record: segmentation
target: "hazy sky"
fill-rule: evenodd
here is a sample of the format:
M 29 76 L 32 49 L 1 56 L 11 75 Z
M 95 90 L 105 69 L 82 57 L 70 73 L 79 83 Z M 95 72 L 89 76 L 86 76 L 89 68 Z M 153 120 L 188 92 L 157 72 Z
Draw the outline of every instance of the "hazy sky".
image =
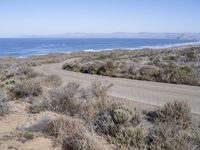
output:
M 93 32 L 97 33 L 116 32 L 200 32 L 200 0 L 0 0 L 0 36 L 5 35 L 23 35 L 54 34 L 59 34 L 69 32 Z

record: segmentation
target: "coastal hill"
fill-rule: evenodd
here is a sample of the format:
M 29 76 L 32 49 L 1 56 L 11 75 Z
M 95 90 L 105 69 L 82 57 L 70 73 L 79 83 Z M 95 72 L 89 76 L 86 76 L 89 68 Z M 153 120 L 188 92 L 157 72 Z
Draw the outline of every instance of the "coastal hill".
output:
M 177 39 L 194 40 L 200 40 L 200 33 L 159 33 L 141 32 L 136 33 L 122 32 L 104 33 L 88 33 L 80 32 L 72 33 L 68 32 L 70 33 L 59 34 L 49 35 L 27 35 L 15 36 L 13 37 L 30 38 L 130 38 L 147 39 Z

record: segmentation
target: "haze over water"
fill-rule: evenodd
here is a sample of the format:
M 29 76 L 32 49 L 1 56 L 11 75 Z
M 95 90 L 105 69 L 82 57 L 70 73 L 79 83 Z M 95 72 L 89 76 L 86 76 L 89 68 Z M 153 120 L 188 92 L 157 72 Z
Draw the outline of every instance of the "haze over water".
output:
M 100 51 L 114 49 L 131 49 L 148 47 L 150 48 L 154 48 L 164 47 L 188 44 L 194 44 L 192 43 L 196 41 L 188 40 L 166 39 L 113 39 L 115 38 L 109 39 L 89 39 L 85 38 L 85 39 L 53 38 L 37 38 L 17 39 L 12 38 L 14 39 L 0 39 L 0 56 L 16 56 L 21 57 L 19 56 L 41 55 L 50 53 L 61 52 L 65 52 L 86 51 Z

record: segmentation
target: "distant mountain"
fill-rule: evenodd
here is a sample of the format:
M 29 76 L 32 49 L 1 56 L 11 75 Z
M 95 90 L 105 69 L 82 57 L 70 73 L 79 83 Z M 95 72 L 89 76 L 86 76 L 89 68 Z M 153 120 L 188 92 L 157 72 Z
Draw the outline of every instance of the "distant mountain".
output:
M 200 33 L 194 34 L 188 33 L 190 34 L 182 34 L 178 36 L 177 35 L 177 39 L 186 40 L 200 40 Z
M 131 38 L 148 39 L 176 39 L 193 40 L 200 40 L 200 33 L 153 33 L 143 32 L 133 33 L 123 32 L 105 33 L 85 33 L 79 32 L 81 33 L 70 33 L 51 35 L 29 35 L 19 36 L 17 37 L 24 38 Z

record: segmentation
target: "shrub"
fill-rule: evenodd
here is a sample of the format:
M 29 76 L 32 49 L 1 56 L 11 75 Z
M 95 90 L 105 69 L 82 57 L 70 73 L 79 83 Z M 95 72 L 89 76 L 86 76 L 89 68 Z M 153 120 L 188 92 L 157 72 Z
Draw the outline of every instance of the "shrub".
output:
M 113 63 L 115 62 L 109 61 L 103 62 L 95 61 L 94 62 L 81 64 L 82 65 L 78 64 L 71 64 L 67 63 L 62 66 L 63 69 L 71 71 L 75 71 L 85 73 L 91 74 L 95 74 L 109 76 L 114 76 L 115 72 L 117 68 L 117 64 Z
M 35 113 L 39 113 L 43 111 L 48 110 L 49 104 L 48 105 L 48 100 L 45 98 L 34 98 L 31 103 L 32 103 L 30 107 L 29 108 L 29 112 L 35 114 Z
M 4 91 L 0 91 L 0 116 L 2 116 L 8 113 L 9 111 L 9 105 L 7 101 L 6 95 Z
M 21 74 L 26 75 L 31 72 L 33 72 L 33 69 L 27 66 L 27 65 L 24 65 L 20 66 L 17 70 L 17 74 Z
M 33 78 L 37 76 L 39 74 L 37 73 L 30 67 L 26 65 L 21 65 L 23 66 L 20 66 L 17 70 L 16 74 L 20 76 L 20 75 L 24 75 L 28 78 Z
M 34 80 L 24 80 L 26 81 L 18 82 L 16 83 L 15 86 L 10 89 L 10 92 L 13 97 L 18 98 L 24 98 L 30 96 L 39 96 L 42 92 L 42 88 L 39 82 L 38 82 Z
M 47 86 L 52 86 L 57 87 L 61 85 L 62 83 L 62 82 L 61 78 L 57 75 L 50 75 L 46 77 L 44 81 Z
M 1 82 L 2 81 L 5 81 L 12 78 L 13 76 L 14 78 L 14 74 L 12 73 L 7 72 L 3 72 L 0 77 Z
M 10 85 L 14 85 L 15 84 L 15 80 L 9 80 L 5 82 L 5 85 L 9 86 Z
M 174 64 L 170 64 L 163 66 L 162 70 L 160 72 L 159 80 L 165 82 L 178 84 L 182 84 L 197 85 L 198 83 L 197 74 L 191 67 L 186 65 L 184 66 L 178 66 Z
M 137 125 L 139 122 L 139 116 L 137 112 L 127 107 L 122 106 L 122 107 L 111 108 L 110 110 L 105 111 L 98 116 L 94 122 L 94 130 L 98 133 L 108 135 L 112 137 L 116 137 L 116 133 L 120 130 L 121 127 L 129 126 L 131 127 Z
M 52 136 L 55 136 L 60 144 L 62 145 L 62 149 L 65 150 L 74 150 L 78 149 L 95 150 L 93 149 L 101 150 L 108 149 L 106 145 L 104 145 L 98 140 L 97 140 L 95 136 L 90 135 L 90 134 L 84 126 L 82 122 L 80 120 L 69 118 L 71 117 L 67 117 L 61 116 L 63 117 L 60 117 L 49 124 L 43 129 L 44 132 Z
M 139 69 L 139 74 L 137 74 L 137 78 L 141 80 L 150 80 L 153 81 L 151 80 L 155 81 L 158 77 L 160 73 L 160 71 L 157 67 L 153 66 L 145 66 Z
M 26 140 L 30 140 L 34 139 L 34 134 L 30 132 L 25 132 L 23 135 L 23 136 Z
M 161 122 L 168 123 L 172 122 L 177 125 L 182 129 L 184 129 L 188 128 L 191 124 L 191 112 L 190 108 L 186 102 L 176 101 L 172 102 L 174 103 L 168 103 L 164 105 L 164 106 L 160 108 L 156 111 L 155 110 L 154 115 L 150 116 L 155 118 L 151 118 L 152 120 L 160 123 Z
M 113 110 L 112 114 L 113 120 L 116 124 L 120 123 L 124 123 L 130 121 L 131 120 L 133 115 L 133 111 L 127 108 L 117 108 Z
M 102 86 L 100 82 L 96 83 L 91 83 L 93 84 L 89 87 L 84 89 L 80 88 L 79 84 L 71 82 L 68 84 L 50 91 L 49 96 L 49 101 L 50 107 L 49 105 L 49 110 L 51 110 L 72 116 L 77 116 L 89 122 L 95 115 L 96 114 L 105 109 L 109 106 L 110 103 L 109 98 L 105 97 L 107 96 L 107 91 L 109 87 L 105 86 Z
M 107 96 L 107 94 L 108 90 L 114 85 L 111 84 L 107 86 L 103 86 L 101 82 L 99 80 L 95 80 L 97 81 L 92 82 L 91 87 L 92 96 L 103 99 Z
M 116 136 L 115 142 L 117 145 L 120 144 L 120 146 L 123 145 L 125 145 L 123 146 L 129 149 L 135 148 L 136 149 L 143 149 L 145 148 L 146 134 L 144 129 L 140 127 L 125 127 L 121 129 L 120 129 Z
M 150 131 L 148 137 L 147 143 L 150 150 L 156 150 L 160 149 L 167 150 L 185 150 L 192 149 L 192 145 L 191 144 L 188 140 L 188 136 L 183 131 L 179 130 L 179 128 L 176 124 L 170 123 L 162 123 L 160 124 L 159 124 L 150 129 Z
M 49 95 L 50 99 L 50 109 L 57 112 L 73 115 L 77 113 L 79 111 L 79 107 L 80 103 L 78 103 L 78 99 L 79 99 L 81 95 L 80 94 L 80 88 L 79 84 L 71 82 L 69 84 L 62 86 L 64 87 L 59 87 L 51 91 L 50 91 Z

